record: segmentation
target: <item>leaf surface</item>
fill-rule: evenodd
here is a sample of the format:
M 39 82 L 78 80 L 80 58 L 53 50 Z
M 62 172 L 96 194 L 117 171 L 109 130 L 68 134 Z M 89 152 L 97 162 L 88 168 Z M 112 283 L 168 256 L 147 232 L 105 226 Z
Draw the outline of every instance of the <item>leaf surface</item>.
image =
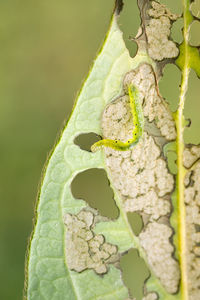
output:
M 108 273 L 101 277 L 91 270 L 87 270 L 83 273 L 79 273 L 69 270 L 65 255 L 65 237 L 66 227 L 64 223 L 64 217 L 67 213 L 76 214 L 88 205 L 82 200 L 74 199 L 71 193 L 70 184 L 77 173 L 90 168 L 104 168 L 103 154 L 99 152 L 95 154 L 82 150 L 78 146 L 73 143 L 76 136 L 82 133 L 93 132 L 100 134 L 101 130 L 99 120 L 106 103 L 120 93 L 122 76 L 131 68 L 132 60 L 129 55 L 122 38 L 122 34 L 119 29 L 116 20 L 117 16 L 116 12 L 112 19 L 109 31 L 103 47 L 95 62 L 89 75 L 82 88 L 69 121 L 57 145 L 50 158 L 45 172 L 38 204 L 37 209 L 37 219 L 30 247 L 28 266 L 28 288 L 27 295 L 28 299 L 91 299 L 122 299 L 128 297 L 128 290 L 123 284 L 121 278 L 120 271 L 114 267 L 109 268 Z M 131 241 L 122 218 L 118 219 L 119 229 L 124 232 L 123 239 L 126 243 L 121 248 L 129 249 Z M 119 236 L 114 238 L 115 244 L 122 244 L 119 240 Z
M 192 241 L 186 238 L 186 229 L 187 223 L 194 232 L 194 224 L 198 223 L 198 213 L 195 220 L 191 219 L 193 202 L 199 191 L 197 184 L 198 180 L 200 150 L 198 146 L 187 145 L 184 148 L 183 131 L 186 124 L 183 112 L 189 69 L 193 68 L 199 76 L 199 53 L 197 49 L 190 46 L 185 38 L 179 49 L 169 36 L 172 24 L 179 18 L 163 5 L 155 1 L 138 0 L 141 16 L 141 29 L 135 39 L 138 45 L 137 56 L 131 58 L 123 40 L 117 21 L 122 5 L 122 1 L 116 1 L 116 6 L 105 42 L 79 94 L 71 116 L 49 160 L 44 176 L 37 208 L 37 219 L 31 242 L 28 264 L 28 283 L 27 298 L 31 300 L 42 299 L 64 300 L 83 299 L 115 299 L 124 300 L 133 297 L 124 283 L 119 265 L 120 259 L 129 249 L 136 248 L 150 270 L 150 275 L 145 285 L 143 300 L 159 299 L 182 300 L 192 299 L 193 287 L 189 289 L 188 278 L 190 274 L 186 265 L 192 268 L 195 266 L 187 262 L 186 254 Z M 118 218 L 113 220 L 100 216 L 98 211 L 92 208 L 83 200 L 74 198 L 71 191 L 71 183 L 77 174 L 91 168 L 101 168 L 106 170 L 119 212 Z M 82 149 L 73 142 L 77 136 L 93 132 L 106 138 L 127 141 L 133 132 L 133 123 L 127 90 L 130 83 L 138 88 L 145 122 L 144 133 L 138 144 L 128 151 L 123 152 L 108 148 L 93 153 Z M 167 102 L 159 93 L 158 82 L 162 74 L 162 69 L 165 64 L 174 60 L 182 71 L 182 82 L 178 112 L 172 113 Z M 135 236 L 128 221 L 127 213 L 139 212 L 145 225 L 139 235 Z M 185 31 L 193 19 L 188 12 L 188 1 L 184 0 Z M 188 213 L 190 222 L 186 223 L 186 206 L 190 202 Z M 175 154 L 175 158 L 170 161 L 169 153 Z M 195 232 L 195 242 L 200 236 Z M 196 247 L 196 241 L 192 249 Z

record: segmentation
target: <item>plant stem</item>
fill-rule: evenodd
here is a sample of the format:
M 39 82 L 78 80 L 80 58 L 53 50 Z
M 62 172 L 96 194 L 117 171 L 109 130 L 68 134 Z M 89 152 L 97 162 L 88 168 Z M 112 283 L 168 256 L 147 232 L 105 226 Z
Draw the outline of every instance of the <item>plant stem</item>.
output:
M 189 7 L 190 3 L 189 0 L 182 0 L 183 6 L 184 27 L 183 32 L 184 40 L 183 44 L 184 50 L 184 62 L 182 68 L 182 78 L 180 94 L 179 105 L 176 115 L 177 140 L 177 164 L 178 168 L 177 181 L 177 188 L 178 192 L 177 194 L 179 223 L 178 236 L 178 242 L 179 240 L 178 248 L 180 260 L 181 276 L 181 287 L 180 285 L 182 300 L 189 300 L 188 286 L 187 263 L 187 244 L 186 219 L 186 209 L 184 199 L 184 179 L 186 172 L 183 163 L 184 139 L 183 135 L 184 131 L 184 106 L 187 89 L 188 85 L 188 81 L 190 69 L 190 56 L 188 44 L 189 27 L 191 20 L 191 15 L 189 11 Z
M 182 78 L 181 91 L 179 106 L 176 117 L 177 139 L 177 164 L 178 168 L 177 181 L 177 188 L 178 214 L 179 218 L 178 222 L 179 226 L 178 231 L 178 237 L 179 245 L 178 243 L 179 251 L 180 262 L 181 274 L 181 290 L 182 300 L 188 300 L 188 289 L 187 266 L 187 262 L 186 257 L 187 257 L 186 234 L 186 210 L 184 200 L 184 179 L 186 171 L 183 165 L 183 154 L 184 146 L 183 133 L 184 129 L 183 124 L 184 119 L 183 112 L 184 108 L 185 94 L 187 89 L 187 85 L 189 70 L 186 68 Z

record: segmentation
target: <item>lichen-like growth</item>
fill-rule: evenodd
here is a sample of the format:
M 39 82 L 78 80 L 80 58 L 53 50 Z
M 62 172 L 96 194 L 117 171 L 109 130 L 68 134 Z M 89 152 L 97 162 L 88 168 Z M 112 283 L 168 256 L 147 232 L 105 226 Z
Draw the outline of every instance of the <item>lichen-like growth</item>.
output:
M 194 300 L 198 299 L 200 294 L 200 286 L 199 282 L 200 274 L 200 164 L 199 160 L 200 156 L 200 146 L 193 146 L 187 147 L 184 151 L 184 165 L 188 170 L 186 174 L 185 189 L 186 220 L 187 236 L 187 271 L 189 275 L 189 299 Z
M 179 269 L 178 262 L 174 259 L 172 257 L 174 250 L 173 246 L 170 243 L 170 239 L 173 233 L 172 229 L 167 225 L 154 222 L 148 224 L 141 234 L 139 236 L 142 245 L 146 251 L 149 263 L 156 275 L 161 281 L 166 290 L 171 294 L 176 293 L 178 289 L 178 286 L 180 277 L 180 273 Z
M 142 245 L 146 252 L 148 263 L 155 274 L 169 293 L 173 293 L 177 292 L 179 283 L 180 275 L 178 263 L 173 257 L 174 248 L 170 243 L 170 239 L 172 235 L 172 230 L 169 225 L 169 217 L 171 210 L 170 196 L 173 191 L 175 182 L 167 167 L 166 161 L 162 156 L 162 147 L 168 140 L 172 140 L 176 138 L 175 124 L 167 105 L 158 93 L 154 74 L 152 68 L 146 64 L 141 64 L 138 68 L 124 76 L 124 87 L 125 95 L 118 98 L 106 107 L 102 119 L 102 126 L 104 137 L 114 139 L 127 140 L 131 134 L 133 125 L 131 112 L 128 104 L 127 89 L 128 84 L 132 83 L 137 86 L 140 93 L 140 99 L 143 104 L 143 109 L 146 123 L 153 122 L 151 129 L 145 129 L 143 136 L 139 142 L 132 150 L 125 152 L 118 151 L 106 148 L 106 162 L 114 187 L 119 191 L 125 211 L 130 212 L 136 211 L 141 214 L 146 225 L 139 237 Z M 153 126 L 159 132 L 159 136 L 154 136 Z M 166 272 L 163 272 L 164 265 L 166 265 Z
M 147 294 L 147 296 L 143 297 L 143 299 L 141 300 L 157 300 L 158 298 L 158 297 L 156 293 L 151 293 Z
M 184 150 L 184 154 L 183 159 L 184 165 L 187 169 L 191 168 L 194 163 L 200 158 L 200 147 L 195 145 L 194 145 L 190 147 L 186 147 Z
M 119 259 L 118 251 L 116 246 L 105 242 L 103 235 L 95 235 L 92 229 L 94 228 L 95 222 L 95 215 L 91 211 L 83 210 L 76 215 L 66 214 L 64 220 L 66 227 L 67 225 L 66 240 L 66 257 L 69 268 L 78 272 L 88 269 L 94 269 L 96 273 L 101 274 L 106 273 L 108 268 L 108 264 L 117 262 Z
M 141 102 L 144 102 L 143 107 L 143 111 L 144 115 L 148 120 L 150 122 L 154 121 L 161 132 L 161 135 L 165 137 L 168 140 L 174 140 L 176 137 L 175 123 L 171 113 L 167 104 L 158 93 L 158 88 L 156 80 L 156 76 L 151 66 L 147 64 L 143 64 L 137 69 L 130 71 L 125 77 L 124 81 L 125 91 L 127 86 L 127 85 L 131 83 L 135 84 L 138 88 L 140 92 L 141 96 Z
M 166 7 L 166 6 L 159 3 L 153 0 L 151 3 L 152 8 L 147 11 L 147 13 L 150 18 L 148 25 L 146 27 L 146 32 L 148 44 L 148 53 L 152 59 L 160 61 L 166 58 L 170 58 L 177 57 L 179 51 L 175 43 L 169 39 L 172 24 L 170 22 L 176 21 L 178 17 L 177 15 L 171 13 Z
M 191 14 L 188 0 L 183 0 L 183 16 L 184 20 L 183 41 L 179 48 L 171 39 L 170 32 L 172 24 L 178 17 L 161 4 L 155 1 L 137 0 L 141 16 L 141 27 L 135 40 L 138 45 L 137 56 L 130 58 L 117 23 L 117 18 L 123 6 L 122 0 L 116 0 L 116 5 L 108 35 L 103 48 L 94 64 L 93 68 L 82 89 L 72 115 L 50 160 L 46 172 L 37 209 L 38 217 L 31 244 L 29 262 L 28 299 L 56 299 L 69 300 L 80 299 L 84 300 L 93 299 L 133 299 L 122 280 L 118 262 L 121 254 L 135 247 L 148 266 L 151 274 L 144 286 L 144 300 L 198 300 L 200 292 L 199 282 L 200 274 L 200 187 L 200 146 L 184 145 L 183 135 L 185 123 L 183 112 L 190 68 L 193 68 L 200 78 L 200 61 L 199 50 L 188 43 L 189 29 L 194 18 Z M 115 199 L 119 209 L 119 217 L 115 220 L 104 219 L 81 199 L 74 199 L 70 189 L 71 183 L 77 174 L 91 168 L 105 168 L 114 191 Z M 93 153 L 82 149 L 74 141 L 78 135 L 93 132 L 105 138 L 125 142 L 131 138 L 136 129 L 137 114 L 131 113 L 128 89 L 131 85 L 137 88 L 138 99 L 145 122 L 138 140 L 134 147 L 124 152 L 109 148 Z M 162 75 L 163 67 L 169 62 L 174 61 L 182 72 L 182 81 L 180 91 L 180 99 L 177 111 L 172 114 L 167 103 L 160 94 L 158 88 L 158 81 Z M 134 235 L 128 223 L 127 213 L 136 212 L 141 215 L 144 226 L 138 236 Z M 169 162 L 168 151 L 176 152 L 173 161 L 177 171 L 172 173 Z

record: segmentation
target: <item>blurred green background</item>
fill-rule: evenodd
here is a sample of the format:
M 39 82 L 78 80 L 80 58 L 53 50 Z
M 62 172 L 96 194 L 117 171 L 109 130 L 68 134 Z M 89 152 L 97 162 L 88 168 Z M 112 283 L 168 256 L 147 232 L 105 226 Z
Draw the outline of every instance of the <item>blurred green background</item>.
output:
M 37 193 L 43 168 L 46 158 L 63 126 L 63 121 L 69 117 L 76 94 L 86 76 L 107 31 L 113 6 L 115 0 L 62 0 L 58 1 L 48 0 L 9 0 L 0 2 L 0 136 L 1 140 L 0 145 L 0 197 L 1 201 L 0 218 L 0 280 L 1 284 L 0 293 L 0 300 L 22 299 L 22 295 L 24 276 L 24 263 L 27 244 L 32 228 L 32 221 Z M 200 142 L 199 101 L 200 88 L 196 75 L 192 73 L 191 87 L 188 93 L 188 100 L 187 117 L 193 117 L 194 122 L 186 137 L 187 141 Z M 139 24 L 139 16 L 134 16 L 135 7 L 135 0 L 125 0 L 125 9 L 119 22 L 125 31 L 125 39 L 130 48 L 130 52 L 134 54 L 136 49 L 135 45 L 128 41 L 128 35 L 135 35 Z M 164 77 L 161 83 L 161 90 L 172 105 L 176 102 L 180 78 L 179 71 L 173 66 L 166 69 Z M 141 286 L 137 295 L 141 296 Z M 175 72 L 173 78 L 170 72 Z

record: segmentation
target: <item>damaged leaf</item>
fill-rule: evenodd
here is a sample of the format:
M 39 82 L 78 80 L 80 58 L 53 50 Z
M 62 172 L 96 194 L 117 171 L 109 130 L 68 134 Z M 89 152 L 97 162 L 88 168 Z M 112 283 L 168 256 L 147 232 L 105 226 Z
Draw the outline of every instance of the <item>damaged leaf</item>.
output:
M 135 295 L 123 281 L 123 273 L 120 267 L 120 259 L 131 249 L 136 249 L 148 268 L 150 275 L 144 283 L 143 300 L 167 299 L 172 300 L 198 300 L 200 296 L 199 270 L 200 262 L 200 191 L 199 187 L 200 173 L 200 147 L 196 145 L 184 145 L 183 134 L 186 123 L 183 113 L 190 69 L 193 68 L 199 77 L 200 71 L 199 49 L 188 45 L 188 30 L 194 18 L 190 11 L 189 0 L 183 0 L 183 15 L 184 19 L 183 42 L 180 46 L 171 39 L 171 29 L 174 22 L 182 16 L 173 13 L 163 4 L 157 1 L 137 0 L 141 18 L 141 24 L 135 39 L 139 48 L 135 58 L 130 57 L 117 22 L 118 17 L 123 6 L 122 1 L 117 0 L 110 27 L 105 42 L 79 95 L 72 114 L 48 163 L 42 185 L 37 210 L 37 220 L 33 234 L 29 254 L 27 280 L 28 287 L 26 296 L 28 300 L 46 299 L 61 300 L 116 299 L 123 300 L 134 299 Z M 100 215 L 99 211 L 91 207 L 83 200 L 74 198 L 71 191 L 71 183 L 77 174 L 92 168 L 101 168 L 106 170 L 119 212 L 118 218 L 114 220 Z M 144 129 L 138 143 L 126 151 L 121 151 L 105 147 L 94 153 L 80 147 L 75 141 L 80 134 L 95 133 L 105 139 L 119 140 L 125 142 L 131 138 L 135 127 L 128 92 L 129 85 L 136 87 L 139 94 L 139 101 L 144 118 Z M 162 76 L 164 66 L 169 63 L 176 63 L 182 72 L 182 81 L 180 91 L 179 105 L 176 112 L 171 111 L 167 101 L 160 94 L 158 83 Z M 138 213 L 143 220 L 143 227 L 140 233 L 136 236 L 129 225 L 127 214 Z M 173 160 L 169 157 L 173 152 Z

